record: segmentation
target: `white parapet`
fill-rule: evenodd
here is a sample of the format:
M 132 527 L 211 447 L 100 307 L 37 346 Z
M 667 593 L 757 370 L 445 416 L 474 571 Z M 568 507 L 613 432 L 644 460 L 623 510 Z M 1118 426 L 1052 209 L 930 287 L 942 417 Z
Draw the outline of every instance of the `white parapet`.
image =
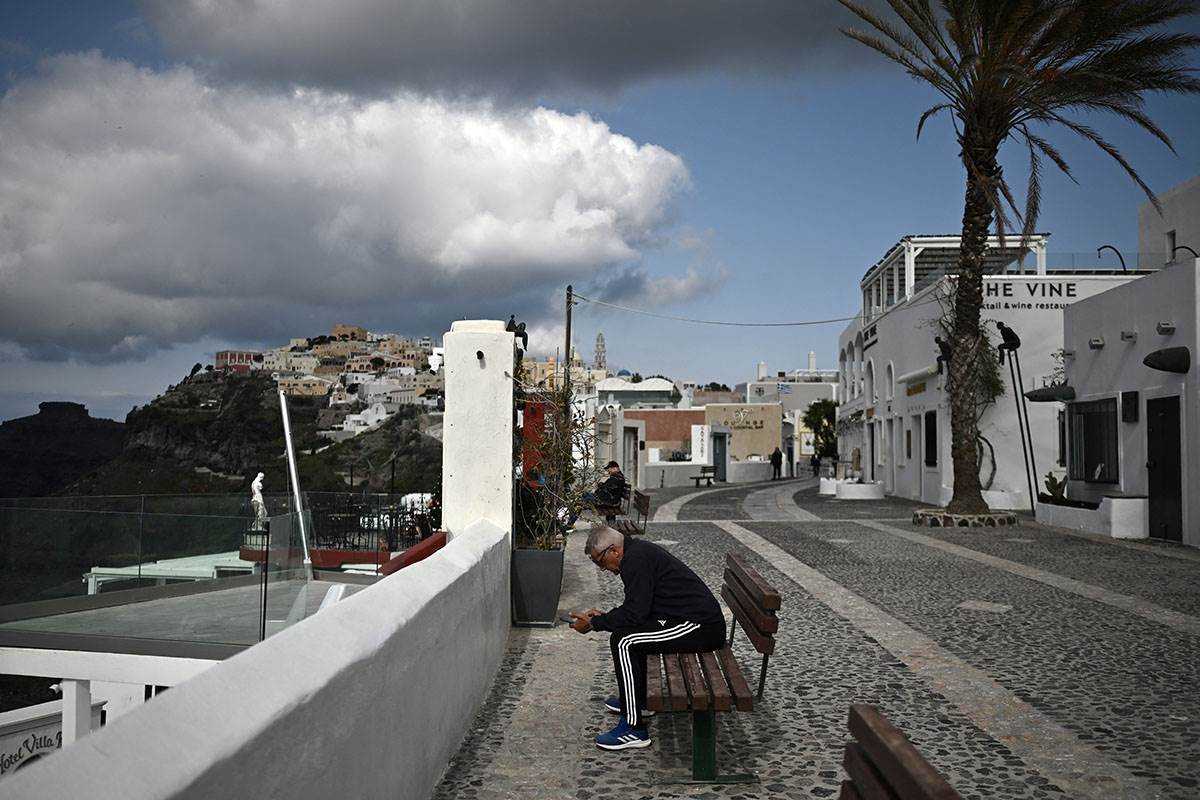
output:
M 451 539 L 475 520 L 488 520 L 505 531 L 511 527 L 513 479 L 512 439 L 513 433 L 513 381 L 514 339 L 502 322 L 490 320 L 456 321 L 444 338 L 446 403 L 443 432 L 443 527 Z
M 883 500 L 885 495 L 883 483 L 839 482 L 836 487 L 836 497 L 840 500 Z

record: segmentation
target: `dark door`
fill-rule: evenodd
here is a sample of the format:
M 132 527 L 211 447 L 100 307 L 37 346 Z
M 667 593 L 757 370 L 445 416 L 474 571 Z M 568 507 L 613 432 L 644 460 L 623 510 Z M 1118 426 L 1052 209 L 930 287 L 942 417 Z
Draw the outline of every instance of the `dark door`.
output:
M 724 482 L 727 480 L 726 472 L 727 456 L 727 439 L 725 435 L 714 435 L 712 439 L 712 450 L 713 464 L 715 468 L 714 476 L 717 481 Z
M 873 482 L 875 479 L 875 463 L 876 459 L 875 450 L 876 446 L 875 439 L 875 425 L 871 422 L 867 422 L 867 429 L 868 438 L 867 447 L 867 466 L 866 471 L 868 480 Z
M 1146 400 L 1149 502 L 1149 536 L 1157 538 L 1178 541 L 1182 540 L 1182 490 L 1179 396 L 1160 397 Z

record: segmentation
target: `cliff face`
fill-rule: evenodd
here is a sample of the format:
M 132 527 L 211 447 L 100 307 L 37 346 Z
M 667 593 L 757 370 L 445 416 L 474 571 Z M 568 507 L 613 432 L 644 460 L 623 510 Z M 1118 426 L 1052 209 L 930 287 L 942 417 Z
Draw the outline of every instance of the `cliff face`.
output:
M 202 373 L 174 387 L 145 407 L 131 411 L 126 420 L 125 451 L 130 454 L 144 451 L 187 468 L 201 467 L 220 473 L 241 475 L 265 459 L 276 459 L 283 450 L 283 435 L 274 381 L 265 374 L 229 375 L 218 373 Z M 307 435 L 311 426 L 306 423 L 310 415 L 301 411 L 293 414 L 293 425 Z
M 124 425 L 116 421 L 91 418 L 84 405 L 66 402 L 44 402 L 39 405 L 39 414 L 7 421 L 0 425 L 0 496 L 39 496 L 53 493 L 88 472 L 110 461 L 122 452 Z

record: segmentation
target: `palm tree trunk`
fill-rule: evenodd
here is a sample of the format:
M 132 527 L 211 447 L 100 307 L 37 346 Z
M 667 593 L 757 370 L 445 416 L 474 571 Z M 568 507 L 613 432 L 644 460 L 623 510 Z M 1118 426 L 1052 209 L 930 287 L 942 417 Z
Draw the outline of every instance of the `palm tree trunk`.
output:
M 947 510 L 953 513 L 969 514 L 986 513 L 988 508 L 982 497 L 977 458 L 977 402 L 980 359 L 993 357 L 980 327 L 984 257 L 993 216 L 993 209 L 985 182 L 995 188 L 999 173 L 997 161 L 998 145 L 980 144 L 971 145 L 972 138 L 964 131 L 964 162 L 969 157 L 975 165 L 975 170 L 968 167 L 957 279 L 955 283 L 951 335 L 954 346 L 949 372 L 949 389 L 951 412 L 951 451 L 953 470 L 953 494 Z

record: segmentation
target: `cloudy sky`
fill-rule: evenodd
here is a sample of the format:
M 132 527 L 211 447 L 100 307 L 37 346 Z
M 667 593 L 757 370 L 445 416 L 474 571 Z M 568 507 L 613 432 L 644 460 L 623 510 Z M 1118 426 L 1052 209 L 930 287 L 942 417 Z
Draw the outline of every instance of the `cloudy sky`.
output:
M 958 231 L 963 180 L 949 123 L 932 125 L 917 143 L 914 123 L 934 95 L 837 32 L 852 20 L 833 0 L 614 0 L 590 5 L 549 0 L 293 0 L 1 1 L 0 9 L 0 420 L 35 412 L 39 399 L 73 399 L 118 420 L 220 348 L 270 346 L 347 321 L 399 333 L 440 335 L 453 319 L 519 316 L 534 328 L 533 349 L 547 353 L 562 345 L 563 288 L 570 282 L 585 296 L 683 317 L 754 322 L 800 321 L 853 315 L 862 272 L 903 234 Z M 841 324 L 771 330 L 700 327 L 582 304 L 575 312 L 576 345 L 589 356 L 597 332 L 605 333 L 611 366 L 693 380 L 744 381 L 762 359 L 774 370 L 804 366 L 810 349 L 829 367 Z M 1100 243 L 1134 252 L 1139 191 L 1105 156 L 1055 134 L 1080 183 L 1048 176 L 1040 228 L 1052 232 L 1051 249 L 1092 267 Z M 1159 192 L 1200 172 L 1200 98 L 1153 98 L 1148 109 L 1175 140 L 1178 156 L 1123 125 L 1094 119 Z M 1015 153 L 1007 174 L 1019 181 L 1022 166 Z

